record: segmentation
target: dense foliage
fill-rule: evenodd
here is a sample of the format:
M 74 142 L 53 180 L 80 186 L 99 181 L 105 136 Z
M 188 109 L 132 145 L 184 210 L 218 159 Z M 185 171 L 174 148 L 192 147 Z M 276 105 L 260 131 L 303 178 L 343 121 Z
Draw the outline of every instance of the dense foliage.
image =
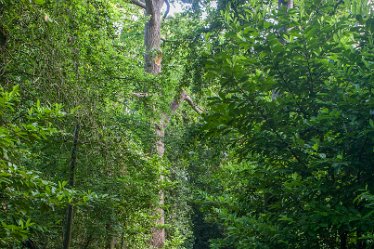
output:
M 38 0 L 22 1 L 0 0 L 0 248 L 105 248 L 109 249 L 150 248 L 155 229 L 166 229 L 166 241 L 164 248 L 204 249 L 209 248 L 240 249 L 293 248 L 374 249 L 374 99 L 374 27 L 373 4 L 369 1 L 295 0 L 292 7 L 287 1 L 252 0 L 170 1 L 185 8 L 162 19 L 162 51 L 157 51 L 156 58 L 162 57 L 162 74 L 154 75 L 144 72 L 144 57 L 152 55 L 143 46 L 143 27 L 150 20 L 139 7 L 143 1 L 87 0 L 61 1 Z M 165 224 L 159 224 L 160 216 L 158 210 L 165 210 Z
M 372 178 L 373 154 L 372 88 L 373 80 L 373 17 L 361 12 L 354 16 L 343 6 L 337 6 L 332 2 L 305 2 L 287 12 L 284 8 L 276 12 L 271 5 L 252 5 L 251 11 L 243 10 L 241 15 L 224 14 L 225 32 L 222 36 L 224 50 L 217 51 L 208 66 L 208 77 L 219 81 L 221 86 L 218 96 L 211 101 L 212 110 L 207 117 L 207 129 L 217 134 L 230 133 L 229 143 L 234 153 L 233 159 L 226 163 L 217 176 L 223 188 L 212 212 L 225 229 L 225 238 L 217 243 L 242 248 L 352 248 L 356 245 L 360 248 L 372 247 L 373 224 L 372 209 L 360 195 L 364 192 L 373 192 Z
M 132 58 L 128 58 L 125 53 L 127 44 L 119 39 L 119 31 L 115 24 L 131 13 L 131 8 L 123 9 L 106 1 L 81 2 L 77 1 L 60 1 L 54 2 L 40 1 L 19 3 L 7 1 L 2 4 L 2 29 L 7 39 L 2 52 L 1 78 L 3 87 L 10 90 L 14 84 L 19 86 L 20 96 L 17 105 L 13 104 L 14 115 L 8 110 L 1 111 L 4 124 L 4 141 L 13 145 L 3 144 L 7 150 L 5 156 L 11 154 L 30 170 L 37 170 L 45 180 L 61 183 L 51 194 L 47 184 L 25 171 L 25 184 L 31 185 L 22 194 L 26 200 L 35 198 L 35 203 L 27 202 L 15 203 L 24 206 L 25 210 L 14 209 L 12 204 L 5 200 L 2 205 L 5 211 L 1 213 L 5 228 L 14 232 L 14 237 L 1 232 L 4 243 L 17 248 L 28 239 L 38 247 L 49 248 L 61 248 L 67 203 L 60 198 L 55 203 L 60 205 L 52 210 L 37 207 L 38 203 L 53 202 L 54 195 L 58 195 L 59 188 L 65 187 L 71 174 L 74 174 L 76 190 L 87 194 L 83 196 L 86 205 L 78 205 L 74 217 L 73 246 L 77 248 L 102 248 L 116 240 L 118 244 L 125 244 L 124 240 L 136 249 L 145 244 L 152 222 L 151 207 L 157 193 L 156 174 L 157 166 L 143 154 L 148 141 L 141 139 L 148 126 L 140 112 L 128 112 L 126 107 L 130 89 L 135 86 L 126 83 L 137 75 L 128 73 L 134 67 Z M 70 168 L 73 144 L 74 128 L 77 124 L 81 126 L 78 143 L 76 172 L 71 172 Z M 56 111 L 65 111 L 65 116 L 57 119 L 52 116 L 44 121 L 46 109 L 41 109 L 44 103 L 58 103 Z M 22 199 L 17 191 L 7 186 L 16 184 L 6 181 L 5 192 L 13 202 Z M 16 125 L 23 120 L 19 129 L 23 128 L 30 133 L 25 135 L 8 124 Z M 22 231 L 15 230 L 9 225 L 16 225 L 30 232 L 26 237 Z M 131 130 L 126 127 L 136 127 L 144 131 Z M 12 214 L 5 210 L 11 210 L 18 215 L 12 218 Z M 45 128 L 37 122 L 48 122 Z M 27 119 L 26 115 L 32 116 L 36 121 Z M 17 141 L 7 141 L 8 136 Z M 12 106 L 7 103 L 5 98 L 4 106 Z M 17 136 L 24 140 L 18 142 Z M 22 146 L 27 141 L 28 147 Z M 40 228 L 29 224 L 37 224 Z M 13 174 L 23 174 L 17 171 Z M 50 195 L 49 200 L 44 195 Z

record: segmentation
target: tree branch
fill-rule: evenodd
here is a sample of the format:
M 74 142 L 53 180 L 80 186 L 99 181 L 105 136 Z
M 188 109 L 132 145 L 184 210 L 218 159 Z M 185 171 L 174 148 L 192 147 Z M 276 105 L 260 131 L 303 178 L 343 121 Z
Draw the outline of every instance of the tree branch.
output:
M 142 98 L 148 97 L 151 95 L 147 93 L 138 92 L 134 92 L 134 93 L 131 94 L 139 98 Z
M 199 114 L 202 114 L 203 112 L 203 111 L 199 106 L 194 103 L 191 97 L 184 92 L 185 96 L 184 100 L 187 101 L 187 102 L 193 109 L 194 110 Z
M 170 114 L 172 115 L 176 112 L 182 102 L 185 101 L 199 114 L 202 114 L 203 112 L 203 110 L 193 102 L 192 98 L 184 91 L 183 90 L 179 96 L 179 98 L 174 100 L 171 104 L 170 109 L 171 107 Z
M 146 14 L 153 15 L 155 12 L 155 6 L 156 8 L 155 3 L 156 5 L 155 1 L 151 0 L 145 0 L 146 12 Z
M 140 0 L 131 0 L 132 3 L 144 9 L 146 9 L 146 4 Z
M 199 106 L 195 104 L 190 96 L 184 91 L 182 91 L 178 98 L 174 99 L 170 105 L 170 110 L 169 115 L 165 113 L 162 114 L 162 117 L 159 124 L 156 124 L 156 131 L 158 135 L 163 134 L 163 133 L 170 121 L 172 116 L 174 115 L 179 108 L 182 102 L 185 101 L 192 107 L 194 111 L 195 111 L 199 114 L 203 114 L 203 111 Z
M 201 115 L 204 112 L 202 108 L 199 107 L 185 91 L 182 91 L 180 95 L 171 102 L 170 107 L 170 111 L 169 115 L 165 113 L 162 116 L 160 124 L 156 124 L 156 130 L 160 130 L 161 131 L 165 129 L 171 118 L 176 112 L 179 108 L 182 102 L 185 101 L 188 103 L 195 112 Z M 144 98 L 149 97 L 152 95 L 148 93 L 138 92 L 133 92 L 132 95 L 139 98 Z
M 163 16 L 163 20 L 164 19 L 168 16 L 170 9 L 170 5 L 169 0 L 165 0 L 166 8 L 166 10 Z

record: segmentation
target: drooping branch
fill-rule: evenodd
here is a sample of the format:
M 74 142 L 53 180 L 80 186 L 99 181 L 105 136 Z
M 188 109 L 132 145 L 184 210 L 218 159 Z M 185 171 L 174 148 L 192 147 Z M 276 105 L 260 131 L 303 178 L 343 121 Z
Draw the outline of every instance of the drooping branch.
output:
M 131 0 L 132 3 L 144 9 L 146 9 L 146 4 L 140 0 Z

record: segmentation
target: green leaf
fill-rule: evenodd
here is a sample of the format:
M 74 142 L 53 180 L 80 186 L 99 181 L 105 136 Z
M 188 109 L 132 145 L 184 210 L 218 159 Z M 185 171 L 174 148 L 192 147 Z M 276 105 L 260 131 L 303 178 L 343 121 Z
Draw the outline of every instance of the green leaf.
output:
M 34 0 L 35 3 L 41 5 L 43 5 L 45 2 L 45 0 Z

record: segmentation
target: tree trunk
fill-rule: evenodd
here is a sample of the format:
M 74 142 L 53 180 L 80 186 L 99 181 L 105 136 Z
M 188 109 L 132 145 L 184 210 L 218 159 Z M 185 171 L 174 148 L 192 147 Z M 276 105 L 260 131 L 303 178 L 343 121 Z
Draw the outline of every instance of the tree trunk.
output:
M 165 230 L 163 226 L 165 223 L 165 215 L 163 207 L 164 203 L 164 191 L 161 189 L 159 192 L 159 205 L 156 211 L 158 218 L 156 222 L 157 226 L 152 230 L 152 236 L 151 243 L 152 247 L 157 248 L 161 248 L 164 246 L 166 234 L 165 235 Z M 165 146 L 164 141 L 166 124 L 167 120 L 166 116 L 164 114 L 159 123 L 155 127 L 157 139 L 156 144 L 156 150 L 159 157 L 161 158 L 164 156 Z M 160 178 L 160 183 L 164 182 L 164 177 L 161 173 Z
M 106 244 L 105 249 L 115 249 L 115 247 L 117 243 L 116 239 L 114 235 L 113 227 L 111 223 L 107 223 L 106 228 Z
M 161 9 L 165 0 L 146 0 L 146 4 L 145 13 L 149 19 L 145 25 L 144 38 L 144 42 L 146 51 L 144 56 L 145 62 L 145 71 L 152 74 L 156 75 L 160 73 L 161 71 L 162 54 L 161 51 L 161 36 L 160 32 L 162 19 L 161 16 Z
M 347 232 L 343 231 L 340 231 L 339 235 L 340 237 L 340 249 L 347 249 L 348 247 L 347 248 L 348 243 L 348 239 Z
M 155 127 L 157 140 L 156 143 L 156 150 L 159 157 L 161 158 L 164 156 L 165 148 L 164 139 L 165 135 L 165 131 L 169 123 L 171 118 L 176 112 L 180 106 L 183 101 L 186 101 L 192 108 L 195 111 L 199 114 L 202 114 L 203 111 L 195 104 L 190 96 L 184 91 L 182 91 L 179 96 L 176 97 L 170 105 L 169 115 L 163 113 L 161 118 L 159 122 Z M 154 248 L 162 248 L 165 242 L 165 230 L 163 226 L 165 222 L 165 216 L 163 208 L 164 202 L 164 194 L 163 190 L 159 190 L 159 206 L 157 210 L 158 217 L 157 224 L 159 227 L 154 228 L 152 234 L 152 239 L 151 243 Z M 161 184 L 164 180 L 164 177 L 161 173 L 160 179 Z
M 69 187 L 73 187 L 75 183 L 75 173 L 77 154 L 77 148 L 79 135 L 79 131 L 80 127 L 77 123 L 74 130 L 74 140 L 71 155 L 70 168 Z M 67 210 L 66 222 L 64 236 L 63 245 L 63 249 L 69 249 L 71 244 L 72 236 L 73 223 L 74 209 L 73 207 L 70 203 Z
M 145 9 L 145 14 L 149 19 L 145 26 L 144 35 L 145 53 L 144 57 L 145 65 L 145 71 L 154 75 L 161 73 L 162 54 L 161 49 L 161 24 L 162 20 L 161 13 L 161 9 L 165 1 L 166 0 L 145 0 L 144 2 L 141 0 L 130 0 L 136 5 Z M 162 188 L 159 192 L 159 205 L 155 212 L 158 216 L 156 226 L 152 231 L 151 246 L 154 248 L 162 248 L 165 243 L 166 235 L 164 226 L 165 222 L 165 213 L 163 208 L 165 197 Z M 165 135 L 165 130 L 170 119 L 170 117 L 165 113 L 163 113 L 158 124 L 155 125 L 156 141 L 156 152 L 161 159 L 164 155 L 165 149 L 164 139 Z M 195 105 L 190 97 L 183 91 L 178 98 L 171 103 L 170 115 L 174 114 L 183 100 L 186 100 L 193 108 L 196 112 L 201 113 L 201 110 Z M 160 178 L 160 183 L 164 182 L 164 177 L 161 173 Z M 168 8 L 169 10 L 169 2 L 167 2 Z M 166 14 L 167 16 L 168 11 L 167 9 Z
M 162 52 L 161 51 L 161 9 L 165 0 L 145 0 L 145 14 L 149 19 L 145 25 L 144 36 L 144 42 L 146 51 L 144 56 L 145 64 L 145 72 L 156 75 L 161 73 Z M 156 227 L 152 231 L 151 246 L 154 248 L 162 248 L 165 243 L 165 231 L 164 227 L 165 221 L 165 215 L 163 207 L 164 203 L 164 190 L 159 190 L 159 205 L 156 211 L 158 218 L 156 222 Z M 156 145 L 156 150 L 159 157 L 162 158 L 165 150 L 164 139 L 165 121 L 162 117 L 160 123 L 156 127 L 156 134 L 157 138 Z M 164 176 L 160 174 L 160 182 L 164 182 Z
M 71 244 L 72 236 L 73 221 L 74 211 L 73 207 L 70 203 L 68 206 L 66 217 L 66 223 L 65 228 L 63 245 L 63 249 L 69 249 Z

